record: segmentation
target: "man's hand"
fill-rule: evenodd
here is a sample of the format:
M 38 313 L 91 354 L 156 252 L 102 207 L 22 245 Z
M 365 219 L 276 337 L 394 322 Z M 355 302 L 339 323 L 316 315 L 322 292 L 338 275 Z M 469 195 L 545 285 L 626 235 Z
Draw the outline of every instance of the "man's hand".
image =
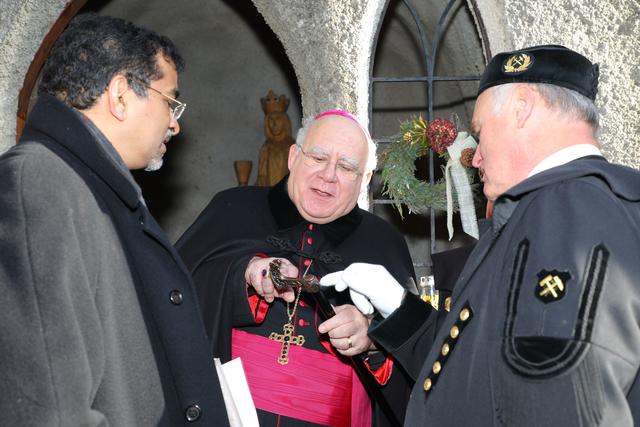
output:
M 246 283 L 254 288 L 255 292 L 267 302 L 270 303 L 277 297 L 284 299 L 285 301 L 292 302 L 296 299 L 292 289 L 282 291 L 278 291 L 274 286 L 269 275 L 269 263 L 277 258 L 266 258 L 254 257 L 249 261 L 244 275 Z M 290 262 L 286 259 L 280 258 L 281 262 L 280 270 L 283 276 L 294 277 L 298 277 L 298 269 Z
M 369 350 L 372 346 L 372 342 L 367 335 L 370 320 L 362 314 L 357 308 L 352 305 L 342 305 L 334 308 L 336 315 L 318 326 L 319 333 L 327 333 L 330 339 L 332 346 L 340 353 L 346 356 L 353 356 Z
M 401 305 L 405 290 L 391 275 L 384 267 L 380 265 L 361 263 L 354 263 L 342 271 L 331 273 L 323 277 L 320 281 L 320 286 L 335 286 L 337 292 L 349 288 L 352 301 L 363 314 L 367 315 L 373 313 L 372 306 L 379 311 L 382 316 L 386 318 Z

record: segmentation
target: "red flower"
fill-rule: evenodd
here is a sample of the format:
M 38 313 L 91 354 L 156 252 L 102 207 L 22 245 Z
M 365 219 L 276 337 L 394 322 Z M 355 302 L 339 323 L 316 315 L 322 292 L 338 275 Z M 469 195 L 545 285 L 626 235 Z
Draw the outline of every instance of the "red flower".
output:
M 449 119 L 443 119 L 437 118 L 430 123 L 425 132 L 426 136 L 431 144 L 431 148 L 441 156 L 446 151 L 447 147 L 451 145 L 457 137 L 457 131 L 455 126 Z

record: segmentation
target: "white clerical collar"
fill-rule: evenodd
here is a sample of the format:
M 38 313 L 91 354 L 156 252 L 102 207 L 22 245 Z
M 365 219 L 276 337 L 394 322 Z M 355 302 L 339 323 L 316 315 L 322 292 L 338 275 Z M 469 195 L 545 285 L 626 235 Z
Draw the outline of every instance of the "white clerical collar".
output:
M 528 177 L 529 177 L 549 169 L 562 165 L 579 158 L 589 156 L 591 155 L 602 156 L 602 154 L 598 147 L 591 144 L 577 144 L 565 148 L 558 151 L 549 156 L 536 165 L 529 174 Z

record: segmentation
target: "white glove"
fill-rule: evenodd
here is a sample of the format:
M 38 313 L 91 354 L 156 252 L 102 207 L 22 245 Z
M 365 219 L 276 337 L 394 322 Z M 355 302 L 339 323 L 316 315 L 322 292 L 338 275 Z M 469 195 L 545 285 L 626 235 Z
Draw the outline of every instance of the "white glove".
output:
M 380 265 L 361 263 L 354 263 L 344 270 L 328 274 L 320 280 L 320 286 L 335 286 L 336 291 L 342 291 L 349 287 L 351 298 L 354 304 L 365 316 L 373 313 L 373 306 L 385 318 L 399 307 L 403 298 L 405 290 L 391 275 L 384 267 Z

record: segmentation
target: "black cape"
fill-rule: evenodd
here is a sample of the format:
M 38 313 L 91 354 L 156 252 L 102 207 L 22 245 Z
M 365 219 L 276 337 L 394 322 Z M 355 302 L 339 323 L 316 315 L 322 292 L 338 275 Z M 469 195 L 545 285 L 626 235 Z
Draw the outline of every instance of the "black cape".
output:
M 175 245 L 193 276 L 200 302 L 206 329 L 212 341 L 214 355 L 225 361 L 231 358 L 231 327 L 241 328 L 249 332 L 264 335 L 275 328 L 281 329 L 286 308 L 280 299 L 271 304 L 264 323 L 257 326 L 248 302 L 244 274 L 248 261 L 257 254 L 287 258 L 297 266 L 302 258 L 313 260 L 309 273 L 321 277 L 330 272 L 341 270 L 354 262 L 382 264 L 402 284 L 415 279 L 411 258 L 404 237 L 389 224 L 376 216 L 357 207 L 346 215 L 328 224 L 310 224 L 301 217 L 286 193 L 286 177 L 273 188 L 259 187 L 240 187 L 224 191 L 216 195 L 194 223 Z M 405 373 L 395 365 L 390 381 L 380 388 L 399 420 L 403 419 L 411 385 Z M 348 292 L 324 292 L 333 304 L 349 303 Z M 325 352 L 315 335 L 308 338 L 304 346 Z M 374 412 L 374 425 L 392 425 L 379 410 Z M 308 247 L 304 243 L 311 228 L 314 246 Z M 313 306 L 313 301 L 307 301 L 306 306 Z M 305 316 L 304 310 L 300 309 L 301 316 Z

